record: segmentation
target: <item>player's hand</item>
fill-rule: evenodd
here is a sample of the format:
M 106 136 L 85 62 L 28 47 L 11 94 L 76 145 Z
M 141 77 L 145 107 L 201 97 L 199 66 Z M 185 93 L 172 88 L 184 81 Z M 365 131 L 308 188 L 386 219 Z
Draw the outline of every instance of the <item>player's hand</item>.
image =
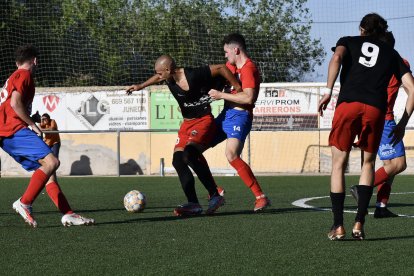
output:
M 397 124 L 395 128 L 392 130 L 388 136 L 388 138 L 391 138 L 392 136 L 391 142 L 393 146 L 394 146 L 400 142 L 403 138 L 405 134 L 405 126 L 401 125 L 402 124 Z
M 139 86 L 137 85 L 133 85 L 131 86 L 126 89 L 126 93 L 127 95 L 131 95 L 133 91 L 137 91 L 139 90 Z
M 211 89 L 208 93 L 210 97 L 214 100 L 218 100 L 222 99 L 221 94 L 223 93 L 219 91 L 214 89 Z
M 325 94 L 322 98 L 319 103 L 318 110 L 321 117 L 323 117 L 323 111 L 326 110 L 327 107 L 331 99 L 331 94 Z

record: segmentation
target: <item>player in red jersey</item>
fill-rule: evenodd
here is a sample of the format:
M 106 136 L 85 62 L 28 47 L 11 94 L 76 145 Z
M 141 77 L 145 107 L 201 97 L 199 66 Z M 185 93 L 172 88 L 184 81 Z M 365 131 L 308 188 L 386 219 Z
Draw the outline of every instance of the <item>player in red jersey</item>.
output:
M 330 91 L 321 98 L 319 105 L 319 110 L 321 117 L 330 101 L 333 87 L 342 65 L 340 81 L 341 86 L 328 143 L 332 149 L 332 166 L 330 194 L 334 219 L 332 228 L 327 237 L 332 240 L 344 239 L 345 231 L 343 220 L 343 214 L 345 195 L 345 168 L 354 139 L 358 137 L 356 144 L 364 152 L 358 190 L 358 208 L 352 233 L 353 238 L 360 240 L 366 238 L 363 227 L 370 199 L 372 195 L 375 170 L 375 159 L 381 138 L 387 105 L 387 88 L 389 80 L 393 74 L 400 79 L 409 92 L 404 115 L 392 133 L 392 143 L 399 142 L 404 135 L 406 126 L 414 108 L 414 80 L 410 72 L 397 52 L 383 40 L 387 31 L 387 22 L 376 13 L 365 15 L 360 23 L 360 36 L 350 37 L 343 37 L 338 40 L 335 51 L 329 64 L 327 87 Z
M 224 198 L 220 195 L 206 160 L 202 154 L 202 150 L 210 143 L 216 133 L 216 129 L 210 105 L 211 99 L 208 94 L 209 90 L 214 87 L 214 77 L 223 77 L 241 91 L 240 85 L 225 65 L 216 65 L 204 66 L 197 68 L 177 68 L 174 60 L 169 55 L 163 55 L 156 60 L 155 67 L 156 74 L 143 83 L 131 86 L 126 90 L 128 95 L 134 91 L 141 90 L 145 87 L 165 81 L 178 103 L 184 119 L 179 129 L 177 142 L 174 149 L 173 160 L 173 165 L 176 170 L 188 202 L 177 207 L 174 211 L 175 215 L 180 216 L 201 214 L 202 209 L 196 194 L 194 177 L 189 167 L 191 167 L 207 190 L 209 194 L 209 206 L 206 212 L 208 214 L 214 213 L 220 206 L 224 204 Z
M 394 130 L 396 124 L 393 111 L 398 92 L 402 81 L 393 75 L 388 85 L 387 92 L 388 96 L 387 103 L 387 111 L 386 111 L 384 128 L 378 152 L 378 156 L 383 162 L 383 166 L 378 169 L 375 173 L 374 187 L 377 187 L 377 193 L 376 208 L 374 214 L 374 218 L 378 218 L 397 217 L 397 215 L 390 211 L 387 206 L 391 191 L 391 186 L 396 175 L 404 171 L 407 167 L 406 160 L 406 156 L 404 144 L 402 140 L 395 144 L 391 143 L 390 133 Z M 394 47 L 395 43 L 395 40 L 391 32 L 386 32 L 385 41 Z M 351 195 L 358 201 L 358 185 L 355 185 L 350 188 Z M 403 60 L 407 67 L 410 67 L 407 60 Z
M 252 60 L 248 56 L 244 37 L 237 33 L 233 33 L 226 36 L 223 41 L 225 56 L 228 60 L 226 65 L 230 70 L 238 79 L 241 84 L 243 91 L 241 92 L 231 89 L 226 93 L 213 89 L 208 94 L 215 100 L 225 99 L 225 106 L 223 110 L 215 120 L 218 128 L 218 133 L 212 144 L 213 147 L 218 144 L 227 139 L 225 153 L 226 157 L 230 164 L 237 172 L 244 183 L 252 192 L 256 198 L 254 208 L 255 212 L 264 210 L 271 204 L 269 199 L 263 192 L 249 165 L 240 158 L 241 153 L 244 147 L 245 140 L 251 129 L 253 116 L 253 108 L 258 96 L 260 85 L 260 77 L 258 69 Z
M 67 226 L 72 225 L 84 225 L 93 224 L 95 220 L 85 218 L 73 212 L 55 179 L 54 174 L 59 165 L 59 161 L 53 154 L 50 149 L 39 136 L 43 133 L 30 117 L 32 103 L 35 93 L 35 84 L 33 78 L 33 74 L 38 62 L 37 58 L 38 54 L 38 50 L 32 45 L 26 45 L 18 48 L 16 52 L 16 64 L 18 68 L 8 79 L 1 91 L 0 96 L 0 120 L 2 124 L 0 127 L 0 147 L 17 161 L 22 167 L 28 171 L 36 170 L 32 176 L 28 186 L 22 197 L 17 200 L 13 203 L 13 209 L 22 216 L 25 221 L 32 227 L 37 227 L 37 223 L 33 216 L 32 209 L 32 204 L 45 186 L 49 196 L 63 214 L 62 221 L 63 225 Z

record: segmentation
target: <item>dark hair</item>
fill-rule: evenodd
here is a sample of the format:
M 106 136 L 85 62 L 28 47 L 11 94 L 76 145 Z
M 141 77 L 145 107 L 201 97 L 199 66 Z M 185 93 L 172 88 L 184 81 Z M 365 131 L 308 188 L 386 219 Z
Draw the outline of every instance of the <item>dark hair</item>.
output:
M 245 39 L 242 34 L 236 33 L 232 33 L 224 37 L 223 41 L 223 45 L 228 44 L 237 44 L 239 48 L 245 51 L 246 49 L 246 44 Z
M 394 48 L 395 44 L 395 39 L 392 32 L 390 30 L 389 32 L 387 31 L 383 37 L 383 39 L 382 40 L 392 47 Z
M 41 116 L 44 117 L 45 117 L 50 120 L 50 115 L 47 113 L 45 113 Z
M 39 53 L 36 47 L 32 45 L 28 44 L 29 45 L 25 45 L 18 47 L 15 53 L 15 61 L 20 64 L 21 64 L 32 59 L 37 57 Z
M 377 38 L 383 38 L 388 28 L 387 22 L 384 18 L 379 15 L 375 13 L 372 13 L 365 15 L 362 19 L 360 23 L 360 27 L 364 29 L 366 35 L 371 36 L 373 36 Z

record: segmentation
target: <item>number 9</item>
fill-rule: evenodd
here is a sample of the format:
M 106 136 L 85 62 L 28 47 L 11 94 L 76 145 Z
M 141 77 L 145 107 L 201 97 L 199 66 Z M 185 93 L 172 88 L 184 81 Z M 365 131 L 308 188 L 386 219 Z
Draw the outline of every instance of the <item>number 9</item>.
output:
M 368 42 L 364 42 L 361 48 L 361 51 L 364 56 L 359 58 L 359 63 L 367 67 L 373 67 L 376 63 L 378 57 L 379 51 L 379 47 L 376 45 Z

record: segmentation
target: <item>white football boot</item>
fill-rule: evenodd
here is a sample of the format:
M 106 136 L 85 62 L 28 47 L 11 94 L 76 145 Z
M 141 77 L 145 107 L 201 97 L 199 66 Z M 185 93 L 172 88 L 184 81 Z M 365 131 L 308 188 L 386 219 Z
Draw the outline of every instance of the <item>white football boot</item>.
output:
M 37 227 L 37 223 L 32 215 L 32 206 L 21 203 L 20 198 L 14 202 L 12 206 L 15 211 L 22 216 L 25 222 L 30 226 L 35 228 Z
M 90 218 L 86 218 L 82 216 L 75 213 L 71 213 L 73 214 L 67 214 L 62 217 L 61 221 L 63 225 L 63 226 L 68 227 L 73 225 L 77 226 L 82 225 L 92 225 L 95 223 L 94 219 Z

